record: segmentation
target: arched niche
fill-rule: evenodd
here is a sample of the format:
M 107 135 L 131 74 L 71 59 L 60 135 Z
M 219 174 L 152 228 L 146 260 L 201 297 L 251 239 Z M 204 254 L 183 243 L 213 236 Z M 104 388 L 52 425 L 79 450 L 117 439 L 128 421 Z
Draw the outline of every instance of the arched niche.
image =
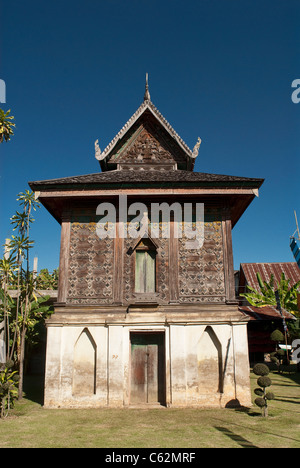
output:
M 198 385 L 199 393 L 204 394 L 214 394 L 218 392 L 223 392 L 223 383 L 222 360 L 222 349 L 221 344 L 211 326 L 207 326 L 199 340 L 197 352 L 198 368 Z
M 91 334 L 87 328 L 85 328 L 80 335 L 75 345 L 74 350 L 73 379 L 73 395 L 88 396 L 95 394 L 96 388 L 96 344 Z

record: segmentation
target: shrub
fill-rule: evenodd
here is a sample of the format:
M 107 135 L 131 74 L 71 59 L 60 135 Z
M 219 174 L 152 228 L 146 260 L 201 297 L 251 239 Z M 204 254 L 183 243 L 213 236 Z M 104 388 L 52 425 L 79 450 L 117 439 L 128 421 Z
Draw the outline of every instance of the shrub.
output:
M 4 364 L 0 365 L 0 418 L 6 417 L 10 409 L 13 405 L 14 400 L 18 397 L 18 386 L 17 388 L 19 377 L 17 372 L 12 370 L 14 363 L 13 361 L 8 361 Z
M 270 378 L 266 376 L 262 376 L 258 378 L 257 382 L 259 386 L 265 388 L 271 386 L 272 382 Z
M 261 408 L 265 407 L 265 399 L 263 398 L 256 398 L 255 400 L 255 404 L 259 407 Z
M 271 352 L 270 358 L 271 356 L 271 361 L 276 364 L 279 373 L 280 373 L 284 370 L 284 366 L 288 365 L 287 364 L 287 356 L 286 351 L 282 349 L 278 349 L 278 350 L 272 353 Z
M 272 341 L 279 342 L 284 341 L 284 336 L 280 330 L 277 329 L 275 330 L 271 333 L 270 337 Z
M 256 364 L 253 369 L 254 374 L 261 376 L 257 379 L 257 383 L 260 388 L 255 388 L 254 393 L 259 396 L 255 400 L 256 405 L 261 408 L 262 412 L 262 416 L 267 417 L 268 415 L 268 407 L 267 402 L 276 398 L 272 392 L 266 392 L 266 388 L 272 385 L 271 379 L 267 376 L 269 373 L 269 368 L 264 364 Z
M 257 364 L 253 367 L 253 371 L 255 375 L 264 376 L 268 375 L 270 371 L 269 370 L 268 366 L 264 364 Z

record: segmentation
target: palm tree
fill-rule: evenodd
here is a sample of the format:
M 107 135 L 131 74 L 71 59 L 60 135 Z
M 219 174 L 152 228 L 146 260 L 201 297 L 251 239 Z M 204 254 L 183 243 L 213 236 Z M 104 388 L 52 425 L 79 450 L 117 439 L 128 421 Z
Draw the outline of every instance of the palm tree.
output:
M 18 324 L 20 317 L 23 318 L 23 310 L 20 306 L 20 282 L 22 275 L 22 264 L 26 253 L 29 249 L 33 247 L 33 241 L 30 241 L 29 238 L 23 235 L 19 236 L 13 236 L 9 243 L 10 248 L 12 253 L 16 254 L 17 270 L 17 288 L 16 311 L 16 321 L 13 342 L 10 353 L 10 359 L 12 359 L 16 342 L 17 342 L 17 348 L 18 360 L 20 364 L 21 349 L 23 345 L 22 339 L 19 335 L 20 331 L 19 330 Z
M 11 218 L 11 222 L 14 226 L 14 230 L 18 230 L 18 235 L 9 239 L 9 249 L 15 260 L 15 270 L 17 273 L 17 297 L 15 301 L 11 299 L 7 292 L 0 288 L 0 299 L 5 296 L 5 310 L 7 337 L 9 359 L 14 357 L 16 348 L 17 360 L 20 376 L 18 394 L 19 400 L 23 395 L 23 381 L 25 350 L 26 333 L 34 321 L 34 316 L 39 317 L 48 311 L 49 306 L 45 306 L 41 307 L 41 304 L 46 301 L 46 298 L 37 298 L 36 294 L 34 290 L 35 285 L 29 269 L 29 251 L 33 246 L 34 242 L 29 239 L 30 224 L 34 221 L 31 216 L 32 210 L 36 210 L 40 205 L 33 192 L 26 191 L 18 194 L 18 200 L 23 209 L 22 211 L 17 211 L 15 215 Z M 4 260 L 0 265 L 0 280 L 2 269 L 4 274 L 6 289 L 8 284 L 8 279 L 5 273 L 7 266 Z M 13 317 L 12 323 L 8 324 L 8 309 Z M 13 330 L 13 336 L 11 340 L 9 338 L 9 325 L 12 332 Z M 27 264 L 26 269 L 22 268 L 25 259 Z
M 40 207 L 40 203 L 35 199 L 35 194 L 27 189 L 25 192 L 19 192 L 17 200 L 23 208 L 23 213 L 18 212 L 12 219 L 12 223 L 15 224 L 15 228 L 19 230 L 20 235 L 17 239 L 12 235 L 13 241 L 10 243 L 12 248 L 16 247 L 17 258 L 21 258 L 20 254 L 21 250 L 24 252 L 27 266 L 26 265 L 25 287 L 20 295 L 18 292 L 18 300 L 16 311 L 16 330 L 18 329 L 19 336 L 18 337 L 19 350 L 18 354 L 19 368 L 19 374 L 20 374 L 18 395 L 20 400 L 22 398 L 23 390 L 23 376 L 25 352 L 25 347 L 27 324 L 27 320 L 30 309 L 31 299 L 32 293 L 30 285 L 29 253 L 29 249 L 33 246 L 34 242 L 29 240 L 30 223 L 33 221 L 31 214 L 32 209 L 35 210 Z M 21 295 L 21 306 L 19 311 L 20 297 Z M 20 267 L 21 267 L 23 261 L 23 256 Z
M 18 195 L 17 201 L 20 201 L 20 205 L 24 207 L 24 212 L 28 214 L 29 217 L 32 209 L 35 211 L 37 210 L 35 209 L 40 207 L 40 203 L 35 197 L 35 196 L 34 192 L 27 190 L 24 191 L 26 192 L 20 192 Z
M 12 121 L 13 121 L 14 117 L 9 115 L 11 111 L 9 110 L 5 113 L 1 108 L 0 111 L 0 144 L 4 141 L 9 141 L 11 136 L 14 134 L 13 127 L 14 129 L 15 125 Z
M 35 220 L 31 217 L 31 210 L 37 211 L 35 210 L 40 207 L 40 201 L 36 200 L 34 192 L 27 190 L 24 192 L 20 192 L 18 195 L 17 201 L 19 201 L 21 206 L 23 206 L 23 213 L 21 214 L 17 212 L 18 216 L 13 222 L 17 225 L 19 222 L 19 233 L 20 231 L 20 226 L 26 228 L 26 232 L 28 239 L 29 237 L 30 223 Z M 27 247 L 27 277 L 29 274 L 29 251 Z M 25 223 L 26 217 L 27 219 Z
M 18 268 L 16 260 L 12 252 L 8 257 L 4 256 L 4 258 L 0 259 L 0 271 L 1 291 L 2 311 L 3 315 L 4 327 L 4 339 L 6 346 L 6 360 L 10 359 L 9 358 L 10 340 L 9 315 L 9 311 L 12 304 L 12 300 L 8 294 L 8 287 L 14 276 L 14 272 L 18 270 Z
M 27 234 L 28 222 L 31 223 L 35 220 L 31 217 L 28 217 L 27 213 L 25 212 L 19 213 L 21 212 L 16 211 L 16 214 L 12 216 L 11 220 L 11 224 L 15 225 L 14 226 L 13 231 L 17 230 L 18 229 L 19 234 L 24 236 Z

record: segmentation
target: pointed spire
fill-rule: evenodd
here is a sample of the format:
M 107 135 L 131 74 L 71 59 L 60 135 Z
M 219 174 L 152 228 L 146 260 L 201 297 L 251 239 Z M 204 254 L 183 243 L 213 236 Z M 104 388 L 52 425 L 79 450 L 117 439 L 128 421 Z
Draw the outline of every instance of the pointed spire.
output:
M 150 96 L 148 82 L 148 73 L 146 73 L 146 83 L 145 88 L 144 101 L 150 101 Z

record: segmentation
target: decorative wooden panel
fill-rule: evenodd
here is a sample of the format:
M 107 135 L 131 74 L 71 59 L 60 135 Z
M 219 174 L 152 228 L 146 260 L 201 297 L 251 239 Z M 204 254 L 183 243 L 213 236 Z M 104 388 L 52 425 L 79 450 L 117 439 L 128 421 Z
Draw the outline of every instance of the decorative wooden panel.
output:
M 134 126 L 127 136 L 126 140 L 123 140 L 117 147 L 109 162 L 121 165 L 130 165 L 133 169 L 137 169 L 142 165 L 146 164 L 152 166 L 152 170 L 158 169 L 163 165 L 174 168 L 175 164 L 185 163 L 185 157 L 183 151 L 175 144 L 173 140 L 167 132 L 162 132 L 161 126 L 149 115 L 148 118 L 144 115 L 144 120 L 142 124 L 138 126 Z
M 96 222 L 73 222 L 71 226 L 70 241 L 67 303 L 96 305 L 117 303 L 130 304 L 137 302 L 142 298 L 137 298 L 135 280 L 136 271 L 135 248 L 139 239 L 124 239 L 118 252 L 118 261 L 115 257 L 116 253 L 114 247 L 116 240 L 107 238 L 102 240 L 96 235 Z M 162 238 L 164 226 L 160 223 L 160 237 L 154 240 L 157 246 L 156 259 L 156 278 L 155 293 L 157 300 L 160 304 L 168 304 L 170 300 L 183 303 L 212 302 L 224 302 L 226 297 L 225 289 L 224 270 L 223 241 L 221 223 L 212 217 L 205 222 L 205 239 L 203 247 L 198 250 L 184 248 L 188 240 L 184 237 L 177 239 Z M 116 294 L 116 275 L 117 267 L 114 262 L 120 263 L 123 258 L 122 267 L 119 272 L 122 280 L 118 280 L 118 294 Z M 176 252 L 176 262 L 173 258 Z M 175 279 L 176 285 L 171 284 Z
M 205 238 L 203 247 L 200 249 L 186 249 L 185 246 L 188 239 L 186 239 L 183 231 L 183 237 L 178 240 L 179 244 L 179 302 L 187 302 L 191 303 L 204 302 L 225 302 L 225 296 L 224 268 L 223 251 L 223 245 L 221 221 L 211 221 L 205 222 Z
M 110 304 L 113 300 L 113 282 L 114 260 L 114 239 L 99 239 L 96 233 L 96 223 L 80 223 L 74 222 L 71 227 L 70 244 L 69 273 L 69 289 L 67 302 L 75 304 Z

